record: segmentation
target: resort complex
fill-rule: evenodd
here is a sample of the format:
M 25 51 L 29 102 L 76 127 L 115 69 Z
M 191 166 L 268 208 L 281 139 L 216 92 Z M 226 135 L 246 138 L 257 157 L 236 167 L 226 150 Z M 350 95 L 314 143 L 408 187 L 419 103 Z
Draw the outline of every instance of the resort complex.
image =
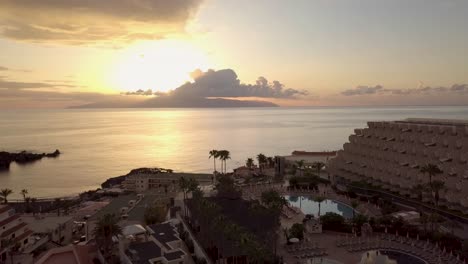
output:
M 2 189 L 0 195 L 4 203 L 0 208 L 1 264 L 63 263 L 188 264 L 278 264 L 283 263 L 306 264 L 408 264 L 465 264 L 468 257 L 466 202 L 466 150 L 468 134 L 465 123 L 460 121 L 409 119 L 390 122 L 369 122 L 369 128 L 355 130 L 343 150 L 315 152 L 295 151 L 290 155 L 268 157 L 261 153 L 254 157 L 247 157 L 245 164 L 228 172 L 226 164 L 230 157 L 229 150 L 211 150 L 209 156 L 213 161 L 213 174 L 192 174 L 157 168 L 134 169 L 128 174 L 107 180 L 100 189 L 83 193 L 76 197 L 49 199 L 36 199 L 28 197 L 28 190 L 20 190 L 24 200 L 7 200 L 12 190 Z
M 432 184 L 437 194 L 437 204 L 448 209 L 468 213 L 468 197 L 465 192 L 468 188 L 468 121 L 424 119 L 407 119 L 402 121 L 368 122 L 368 128 L 356 129 L 354 134 L 349 137 L 349 143 L 345 143 L 342 150 L 338 152 L 337 157 L 328 163 L 328 168 L 333 184 L 343 184 L 355 182 L 364 182 L 376 188 L 397 193 L 402 196 L 416 199 L 420 196 L 422 202 L 432 202 L 432 195 L 428 192 L 422 192 L 420 187 L 425 183 Z

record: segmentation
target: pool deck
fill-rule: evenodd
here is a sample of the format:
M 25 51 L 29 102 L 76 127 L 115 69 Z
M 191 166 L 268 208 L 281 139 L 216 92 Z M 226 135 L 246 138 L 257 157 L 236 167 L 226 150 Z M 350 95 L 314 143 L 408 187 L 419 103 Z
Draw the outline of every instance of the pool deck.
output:
M 304 264 L 309 264 L 310 257 L 303 257 L 315 253 L 321 253 L 325 252 L 329 253 L 322 257 L 314 257 L 328 259 L 346 264 L 356 264 L 360 263 L 364 253 L 373 249 L 384 250 L 397 251 L 412 255 L 422 259 L 430 264 L 449 263 L 463 263 L 431 243 L 409 238 L 406 238 L 384 234 L 376 234 L 365 241 L 361 238 L 351 237 L 351 234 L 346 234 L 328 231 L 318 234 L 305 234 L 304 240 L 292 246 L 286 245 L 286 239 L 283 234 L 283 230 L 280 228 L 277 247 L 279 255 L 283 256 L 285 263 Z M 243 199 L 259 199 L 262 192 L 268 190 L 275 190 L 283 195 L 304 196 L 312 198 L 320 196 L 326 199 L 333 200 L 344 204 L 350 206 L 353 200 L 346 196 L 337 194 L 328 186 L 320 185 L 318 191 L 308 190 L 288 190 L 284 184 L 257 184 L 249 186 L 243 186 Z M 301 223 L 305 216 L 303 211 L 286 208 L 285 213 L 281 218 L 281 224 L 282 228 L 289 228 L 295 223 Z M 371 203 L 360 202 L 355 210 L 369 217 L 381 215 L 379 208 Z M 345 245 L 339 245 L 345 240 L 350 242 Z

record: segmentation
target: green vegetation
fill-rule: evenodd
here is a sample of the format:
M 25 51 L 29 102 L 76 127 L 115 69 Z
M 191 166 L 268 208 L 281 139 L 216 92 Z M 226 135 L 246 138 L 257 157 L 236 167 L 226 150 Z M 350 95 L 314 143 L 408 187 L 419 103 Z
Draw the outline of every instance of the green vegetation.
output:
M 303 224 L 295 223 L 295 225 L 294 223 L 290 229 L 289 228 L 289 233 L 291 237 L 297 238 L 301 240 L 304 238 L 304 228 Z
M 166 220 L 167 210 L 166 206 L 160 205 L 154 205 L 145 209 L 144 217 L 146 225 L 148 225 L 160 223 L 165 221 Z
M 283 206 L 288 204 L 288 201 L 276 191 L 274 190 L 268 190 L 270 191 L 266 191 L 261 194 L 261 200 L 264 205 L 268 208 L 279 212 L 282 210 Z
M 213 158 L 214 166 L 214 172 L 216 172 L 216 159 L 219 158 L 219 152 L 220 151 L 216 150 L 212 149 L 214 150 L 209 151 L 209 158 Z
M 14 192 L 10 189 L 6 188 L 5 189 L 1 189 L 0 194 L 0 195 L 2 198 L 4 203 L 6 204 L 8 203 L 8 199 L 7 201 L 8 196 L 12 194 Z
M 306 188 L 313 189 L 317 190 L 320 183 L 329 183 L 329 181 L 325 179 L 322 179 L 314 175 L 310 176 L 294 176 L 289 179 L 289 185 L 293 188 Z
M 113 264 L 112 257 L 113 257 L 114 245 L 112 238 L 113 236 L 122 235 L 122 230 L 118 223 L 118 218 L 113 214 L 107 214 L 100 218 L 99 218 L 93 231 L 93 234 L 96 240 L 98 247 L 106 260 Z
M 342 216 L 338 214 L 331 212 L 329 212 L 319 218 L 322 224 L 322 228 L 325 230 L 329 230 L 338 231 L 344 232 L 348 230 L 348 226 L 345 222 L 345 218 Z
M 227 175 L 222 175 L 218 177 L 218 181 L 215 187 L 217 191 L 217 196 L 220 197 L 232 199 L 236 199 L 241 197 L 242 193 L 241 189 L 235 186 L 233 178 Z
M 209 151 L 209 158 L 213 158 L 214 164 L 214 170 L 216 173 L 216 159 L 222 160 L 221 161 L 221 173 L 226 173 L 226 161 L 229 159 L 231 159 L 230 154 L 230 152 L 226 150 L 216 150 L 212 149 L 214 150 Z

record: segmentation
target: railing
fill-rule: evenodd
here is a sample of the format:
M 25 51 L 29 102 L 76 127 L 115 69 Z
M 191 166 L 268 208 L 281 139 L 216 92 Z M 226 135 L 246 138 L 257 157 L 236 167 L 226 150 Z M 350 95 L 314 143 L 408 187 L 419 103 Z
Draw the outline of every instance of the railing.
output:
M 384 195 L 382 196 L 390 197 L 392 201 L 395 200 L 403 204 L 410 205 L 408 206 L 423 208 L 429 211 L 435 211 L 440 214 L 445 216 L 453 220 L 455 220 L 465 223 L 463 224 L 468 224 L 468 218 L 459 215 L 443 210 L 439 208 L 436 208 L 420 202 L 412 200 L 408 200 L 408 198 L 402 197 L 385 191 L 374 189 L 369 189 L 361 187 L 359 187 L 351 185 L 346 185 L 348 186 L 353 190 L 357 190 L 366 192 L 366 194 L 370 192 L 370 193 Z

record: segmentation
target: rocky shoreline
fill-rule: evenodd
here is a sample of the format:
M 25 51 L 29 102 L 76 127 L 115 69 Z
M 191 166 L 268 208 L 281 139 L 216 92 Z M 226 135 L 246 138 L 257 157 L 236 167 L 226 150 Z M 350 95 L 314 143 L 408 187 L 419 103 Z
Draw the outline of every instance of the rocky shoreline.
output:
M 11 152 L 0 151 L 0 170 L 8 170 L 10 167 L 10 163 L 15 162 L 19 164 L 25 164 L 34 162 L 43 158 L 54 158 L 58 157 L 61 153 L 58 149 L 51 153 L 41 153 L 43 154 L 31 153 L 26 151 L 22 151 L 18 153 L 9 153 Z

